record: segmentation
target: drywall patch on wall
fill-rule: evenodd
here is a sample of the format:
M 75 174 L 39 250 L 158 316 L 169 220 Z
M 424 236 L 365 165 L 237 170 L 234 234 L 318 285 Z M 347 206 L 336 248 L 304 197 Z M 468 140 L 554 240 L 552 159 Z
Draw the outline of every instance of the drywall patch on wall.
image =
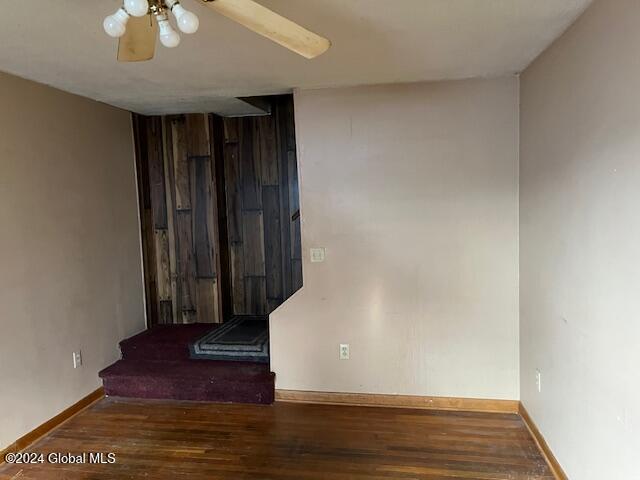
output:
M 450 396 L 511 399 L 518 399 L 518 209 L 517 198 L 518 78 L 507 77 L 498 79 L 356 88 L 297 91 L 295 97 L 303 236 L 304 288 L 271 315 L 272 366 L 280 389 Z M 310 262 L 309 251 L 313 247 L 325 248 L 325 262 Z M 350 343 L 350 360 L 339 360 L 340 343 Z
M 128 112 L 0 73 L 0 103 L 3 107 L 0 119 L 0 241 L 0 300 L 3 310 L 0 320 L 0 377 L 0 450 L 99 387 L 98 371 L 118 358 L 118 341 L 144 328 L 139 240 L 131 126 Z M 72 352 L 82 350 L 82 366 L 74 370 Z
M 640 4 L 632 0 L 597 0 L 569 31 L 523 73 L 521 82 L 521 394 L 523 402 L 570 479 L 588 480 L 603 479 L 624 480 L 638 477 L 637 453 L 640 449 L 637 430 L 640 419 L 639 337 L 640 239 L 639 191 L 640 179 L 640 94 L 640 65 L 637 51 L 640 40 Z M 540 392 L 536 384 L 536 370 L 542 375 Z

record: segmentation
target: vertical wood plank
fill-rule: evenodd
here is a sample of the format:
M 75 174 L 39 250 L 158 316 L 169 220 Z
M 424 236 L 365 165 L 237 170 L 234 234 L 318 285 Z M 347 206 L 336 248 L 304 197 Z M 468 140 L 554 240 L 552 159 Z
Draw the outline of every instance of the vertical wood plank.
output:
M 263 191 L 264 239 L 265 261 L 266 285 L 266 295 L 268 300 L 275 300 L 281 303 L 283 298 L 282 259 L 281 236 L 280 197 L 279 186 L 264 186 Z
M 211 154 L 210 147 L 210 137 L 208 117 L 206 114 L 188 114 L 186 117 L 187 143 L 187 153 L 189 157 L 196 156 L 208 156 Z
M 154 228 L 167 229 L 167 215 L 166 208 L 162 145 L 161 121 L 160 117 L 149 117 L 146 122 L 147 132 L 147 149 L 149 176 L 149 186 L 151 201 L 151 206 L 154 222 Z
M 223 121 L 221 117 L 211 114 L 209 117 L 210 125 L 209 129 L 210 133 L 214 192 L 213 195 L 216 202 L 216 244 L 217 248 L 216 255 L 216 273 L 217 281 L 216 285 L 218 297 L 217 312 L 217 321 L 222 322 L 233 315 L 233 307 L 231 289 L 231 270 L 228 233 L 224 162 L 224 132 Z
M 245 311 L 251 315 L 265 315 L 268 313 L 268 309 L 266 295 L 266 284 L 265 277 L 256 277 L 246 276 L 245 281 L 246 298 Z
M 173 173 L 173 164 L 172 119 L 171 117 L 164 117 L 162 124 L 162 133 L 163 139 L 165 190 L 167 209 L 167 228 L 169 251 L 170 281 L 171 285 L 172 313 L 172 323 L 179 323 L 181 307 L 178 295 L 178 287 L 177 282 L 178 272 L 176 240 L 175 221 L 175 181 Z
M 292 151 L 296 151 L 295 126 L 293 96 L 281 96 L 284 113 L 284 125 L 286 133 L 286 139 L 287 141 L 286 146 L 287 150 Z
M 156 268 L 157 276 L 157 285 L 159 301 L 166 301 L 171 299 L 170 267 L 169 262 L 169 250 L 167 230 L 156 229 L 155 232 Z
M 289 197 L 289 208 L 291 213 L 291 217 L 298 213 L 300 208 L 299 201 L 298 176 L 296 153 L 290 150 L 287 153 L 287 159 L 288 177 L 289 181 L 287 190 Z
M 232 290 L 233 311 L 235 315 L 239 315 L 247 313 L 245 310 L 245 294 L 244 271 L 244 266 L 243 247 L 241 243 L 230 245 L 231 274 Z
M 178 211 L 176 217 L 176 228 L 178 253 L 179 275 L 178 281 L 179 289 L 179 293 L 183 322 L 185 322 L 185 314 L 188 318 L 191 312 L 195 312 L 196 308 L 195 297 L 195 276 L 192 234 L 192 220 L 190 211 Z
M 301 228 L 298 175 L 296 152 L 295 134 L 293 102 L 291 96 L 286 99 L 287 134 L 288 148 L 287 152 L 288 176 L 289 213 L 291 220 L 291 229 L 290 233 L 291 237 L 291 257 L 292 261 L 291 294 L 301 288 L 303 284 L 301 234 Z
M 193 195 L 192 204 L 193 226 L 193 236 L 195 255 L 196 277 L 201 278 L 214 278 L 216 274 L 215 267 L 215 251 L 214 247 L 215 237 L 215 208 L 212 189 L 211 161 L 209 156 L 191 157 L 192 169 L 192 189 Z
M 159 307 L 159 317 L 158 324 L 169 324 L 173 323 L 173 311 L 172 302 L 169 300 L 165 301 L 161 301 Z
M 262 211 L 255 210 L 243 211 L 243 241 L 244 273 L 245 276 L 265 276 L 264 229 Z
M 175 207 L 177 211 L 185 210 L 189 210 L 191 206 L 189 158 L 188 159 L 186 121 L 181 117 L 177 117 L 172 120 L 172 136 L 173 158 L 173 172 L 175 187 Z
M 259 176 L 261 171 L 259 153 L 255 148 L 254 139 L 254 119 L 250 117 L 240 118 L 239 156 L 241 180 L 242 206 L 244 210 L 261 208 L 261 184 Z
M 230 243 L 237 243 L 242 242 L 242 197 L 238 148 L 237 144 L 226 145 L 224 151 L 225 183 L 227 210 L 227 219 L 228 237 Z
M 275 124 L 275 117 L 271 115 L 254 118 L 257 128 L 258 148 L 260 157 L 261 173 L 261 183 L 263 186 L 272 185 L 278 185 L 279 181 L 277 155 L 277 144 Z
M 187 324 L 196 323 L 197 321 L 197 311 L 195 310 L 183 310 L 182 313 L 182 322 L 183 324 Z
M 281 99 L 275 105 L 278 162 L 279 163 L 280 183 L 281 237 L 282 261 L 283 295 L 285 299 L 291 296 L 294 291 L 292 281 L 291 244 L 291 216 L 289 188 L 289 163 L 287 131 L 287 121 L 286 117 L 287 111 L 284 107 L 285 101 Z
M 238 143 L 239 136 L 238 133 L 239 126 L 238 128 L 239 118 L 223 118 L 223 127 L 224 143 Z
M 291 259 L 296 260 L 302 260 L 301 243 L 301 224 L 300 217 L 298 217 L 291 222 Z
M 147 281 L 146 289 L 149 295 L 148 298 L 147 311 L 149 324 L 154 325 L 159 323 L 159 303 L 157 287 L 156 255 L 154 222 L 151 210 L 146 208 L 143 214 L 143 246 L 146 251 L 146 259 L 144 264 L 146 268 L 145 273 L 145 278 Z
M 197 309 L 196 314 L 197 322 L 202 323 L 219 323 L 218 309 L 219 311 L 218 298 L 218 291 L 216 279 L 203 278 L 197 280 Z
M 288 191 L 289 195 L 290 209 L 292 217 L 291 224 L 291 248 L 292 270 L 291 288 L 292 294 L 303 286 L 302 264 L 301 229 L 301 222 L 299 210 L 299 199 L 298 188 L 297 165 L 295 152 L 288 151 L 289 185 Z
M 291 225 L 292 244 L 291 273 L 291 289 L 293 294 L 303 286 L 303 268 L 301 242 L 301 225 L 300 218 L 297 218 Z
M 132 122 L 135 150 L 138 186 L 138 191 L 141 209 L 151 209 L 151 200 L 148 163 L 149 163 L 148 149 L 147 128 L 148 117 L 136 114 L 132 114 Z
M 132 113 L 132 121 L 135 150 L 136 177 L 138 188 L 138 198 L 140 214 L 144 284 L 145 294 L 145 306 L 148 323 L 153 326 L 158 323 L 157 287 L 155 281 L 155 247 L 153 221 L 149 186 L 146 126 L 147 117 Z
M 294 293 L 303 286 L 303 273 L 302 260 L 296 259 L 292 259 L 292 279 L 293 293 Z

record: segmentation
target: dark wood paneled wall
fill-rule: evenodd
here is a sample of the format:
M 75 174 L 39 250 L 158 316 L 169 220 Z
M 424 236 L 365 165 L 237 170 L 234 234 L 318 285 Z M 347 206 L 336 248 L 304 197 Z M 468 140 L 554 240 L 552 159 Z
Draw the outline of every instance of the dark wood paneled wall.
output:
M 168 323 L 218 322 L 235 314 L 268 314 L 302 286 L 301 241 L 297 166 L 292 96 L 265 97 L 271 105 L 271 115 L 259 117 L 229 118 L 198 114 L 149 117 L 133 115 L 141 212 L 147 311 L 151 324 Z
M 272 311 L 302 286 L 301 241 L 297 165 L 292 96 L 267 97 L 271 104 L 271 116 L 228 118 L 223 119 L 224 143 L 223 147 L 232 302 L 233 314 L 266 314 Z
M 160 117 L 148 117 L 133 115 L 142 224 L 143 252 L 148 316 L 152 324 L 205 322 L 214 323 L 222 320 L 218 274 L 220 268 L 218 232 L 218 215 L 216 173 L 209 116 L 200 114 Z

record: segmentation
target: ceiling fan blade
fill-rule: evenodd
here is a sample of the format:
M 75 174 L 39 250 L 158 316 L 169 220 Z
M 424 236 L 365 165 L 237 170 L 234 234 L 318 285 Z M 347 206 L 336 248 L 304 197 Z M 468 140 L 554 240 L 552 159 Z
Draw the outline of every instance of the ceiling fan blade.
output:
M 309 59 L 313 58 L 325 52 L 331 45 L 329 40 L 314 33 L 286 18 L 251 0 L 202 0 L 205 4 L 219 13 L 239 23 L 249 29 Z
M 158 28 L 156 23 L 152 20 L 151 16 L 144 16 L 142 17 L 131 17 L 127 24 L 126 33 L 119 39 L 117 60 L 121 62 L 133 62 L 144 61 L 152 59 L 154 55 Z

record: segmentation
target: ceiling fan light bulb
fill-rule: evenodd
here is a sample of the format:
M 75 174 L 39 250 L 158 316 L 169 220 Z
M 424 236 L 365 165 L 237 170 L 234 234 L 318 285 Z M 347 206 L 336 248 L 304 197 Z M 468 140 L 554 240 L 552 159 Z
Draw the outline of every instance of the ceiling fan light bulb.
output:
M 169 48 L 173 48 L 178 46 L 180 42 L 180 38 L 179 34 L 175 31 L 168 21 L 165 15 L 161 16 L 158 16 L 159 35 L 160 41 L 165 47 Z
M 136 17 L 140 17 L 146 15 L 149 10 L 149 5 L 148 0 L 124 0 L 124 9 L 131 15 Z
M 178 3 L 173 6 L 172 11 L 176 19 L 178 27 L 182 32 L 187 34 L 191 34 L 195 33 L 198 29 L 199 25 L 199 18 L 193 13 L 187 10 Z
M 129 19 L 129 14 L 122 8 L 121 8 L 113 14 L 106 17 L 103 23 L 103 27 L 106 33 L 110 36 L 114 38 L 120 37 L 124 35 L 126 31 L 126 26 Z
M 178 33 L 172 29 L 172 31 L 165 34 L 160 34 L 160 40 L 163 45 L 168 48 L 173 48 L 177 47 L 180 43 L 180 37 Z

